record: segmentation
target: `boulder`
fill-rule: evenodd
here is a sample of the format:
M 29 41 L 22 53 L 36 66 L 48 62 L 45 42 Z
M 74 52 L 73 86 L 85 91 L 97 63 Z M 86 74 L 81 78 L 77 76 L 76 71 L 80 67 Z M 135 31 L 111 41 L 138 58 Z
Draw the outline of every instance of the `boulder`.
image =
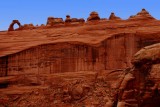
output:
M 143 48 L 134 55 L 134 59 L 132 61 L 133 64 L 144 64 L 148 63 L 151 64 L 160 62 L 160 43 L 156 43 L 158 44 L 151 45 Z
M 93 11 L 94 12 L 91 12 L 89 17 L 88 17 L 87 21 L 98 20 L 100 20 L 100 18 L 97 12 Z
M 47 22 L 46 26 L 47 25 L 52 25 L 52 24 L 54 21 L 54 17 L 48 17 Z
M 74 87 L 72 91 L 72 98 L 76 100 L 78 100 L 82 98 L 83 92 L 83 87 L 80 85 L 78 85 Z
M 48 26 L 52 26 L 56 24 L 63 24 L 64 22 L 62 18 L 60 18 L 48 17 L 47 22 L 46 26 L 47 25 Z
M 109 20 L 121 20 L 121 18 L 116 16 L 115 13 L 112 12 L 109 18 Z
M 160 68 L 160 43 L 156 43 L 158 44 L 152 44 L 154 45 L 147 46 L 143 48 L 135 54 L 133 59 L 132 62 L 134 66 L 134 70 L 133 70 L 135 78 L 134 85 L 136 89 L 136 90 L 140 90 L 136 92 L 139 98 L 141 97 L 142 101 L 143 102 L 139 102 L 140 105 L 148 105 L 148 107 L 152 107 L 151 106 L 155 107 L 159 107 L 159 103 L 160 97 L 159 90 L 160 88 L 158 84 L 159 84 L 160 76 L 160 72 L 159 74 Z

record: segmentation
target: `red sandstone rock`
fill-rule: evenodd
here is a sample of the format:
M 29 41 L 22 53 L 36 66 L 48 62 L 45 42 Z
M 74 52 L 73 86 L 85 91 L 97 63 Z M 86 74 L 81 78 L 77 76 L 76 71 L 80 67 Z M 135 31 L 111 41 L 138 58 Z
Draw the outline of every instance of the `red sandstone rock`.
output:
M 116 15 L 112 12 L 109 18 L 109 20 L 121 20 L 121 18 L 116 16 Z
M 46 26 L 47 25 L 48 26 L 52 26 L 56 24 L 63 24 L 64 22 L 62 18 L 60 18 L 48 17 L 47 22 Z
M 21 29 L 26 30 L 35 29 L 35 27 L 32 23 L 30 24 L 24 24 L 22 27 L 21 25 Z
M 132 61 L 134 65 L 134 69 L 130 70 L 130 72 L 132 72 L 135 79 L 131 82 L 126 83 L 126 86 L 128 86 L 128 89 L 127 87 L 121 91 L 122 92 L 118 94 L 121 96 L 121 100 L 123 100 L 123 104 L 124 104 L 128 103 L 128 100 L 131 99 L 139 99 L 142 101 L 138 102 L 139 101 L 130 103 L 132 105 L 137 104 L 141 107 L 152 107 L 150 106 L 158 107 L 159 105 L 160 96 L 159 93 L 159 86 L 157 85 L 160 81 L 159 82 L 159 77 L 153 75 L 155 72 L 158 76 L 159 74 L 159 73 L 155 71 L 155 65 L 158 65 L 160 63 L 159 58 L 160 52 L 159 54 L 159 49 L 160 45 L 158 44 L 156 44 L 149 46 L 142 49 L 138 52 L 135 55 L 133 60 Z M 160 68 L 157 66 L 156 70 L 160 70 Z M 132 86 L 130 86 L 130 84 L 135 84 Z M 121 103 L 118 104 L 121 105 Z M 134 90 L 136 91 L 133 91 Z
M 84 23 L 86 21 L 82 18 L 81 17 L 78 21 L 82 23 Z
M 86 21 L 82 18 L 78 19 L 79 18 L 72 18 L 68 15 L 67 14 L 65 21 L 66 23 L 75 24 L 73 23 L 81 24 L 79 23 L 84 23 Z
M 13 29 L 14 24 L 18 24 L 18 25 L 20 29 L 21 25 L 19 21 L 17 20 L 13 20 L 8 29 L 8 31 L 14 31 L 14 27 Z
M 86 21 L 82 18 L 78 19 L 76 18 L 72 18 L 71 21 L 71 23 L 77 22 L 80 23 L 84 23 Z
M 100 18 L 97 12 L 93 11 L 94 12 L 91 12 L 89 17 L 88 17 L 87 21 L 98 20 L 100 20 Z
M 11 35 L 6 32 L 1 32 L 2 37 L 1 37 L 4 42 L 0 44 L 1 48 L 0 56 L 5 56 L 0 58 L 0 62 L 1 70 L 1 76 L 6 75 L 6 66 L 8 66 L 7 71 L 9 75 L 16 75 L 20 71 L 28 73 L 41 73 L 45 70 L 46 73 L 67 72 L 74 71 L 72 72 L 81 71 L 85 71 L 92 70 L 97 71 L 107 69 L 123 69 L 127 67 L 131 67 L 131 60 L 133 55 L 139 50 L 146 45 L 156 43 L 160 41 L 159 32 L 159 27 L 154 28 L 155 24 L 159 24 L 159 21 L 154 21 L 147 24 L 149 25 L 141 25 L 140 22 L 131 21 L 121 22 L 119 21 L 110 25 L 108 22 L 102 23 L 95 25 L 87 25 L 82 26 L 70 27 L 47 29 L 36 29 L 32 31 L 28 30 L 23 31 L 19 32 L 13 32 L 11 36 L 4 36 L 7 35 Z M 140 27 L 133 26 L 136 23 Z M 107 29 L 108 34 L 107 35 L 105 29 Z M 124 31 L 127 33 L 120 33 Z M 69 66 L 71 62 L 72 66 Z M 18 60 L 17 62 L 14 60 Z
M 151 20 L 155 19 L 154 20 L 156 19 L 150 15 L 149 12 L 144 9 L 142 9 L 141 12 L 137 13 L 137 15 L 130 16 L 129 20 L 148 20 L 153 19 Z
M 71 20 L 70 15 L 66 15 L 65 23 L 66 21 L 66 23 L 71 22 Z
M 97 23 L 86 23 L 82 25 L 68 26 L 60 26 L 48 29 L 45 25 L 42 25 L 41 29 L 25 30 L 14 32 L 0 32 L 1 37 L 0 50 L 0 96 L 0 103 L 3 106 L 19 106 L 38 106 L 42 107 L 51 106 L 68 107 L 72 106 L 76 107 L 83 106 L 88 106 L 111 107 L 115 106 L 122 107 L 127 106 L 138 107 L 159 107 L 159 102 L 160 98 L 159 91 L 160 87 L 158 85 L 160 81 L 159 78 L 159 69 L 160 64 L 159 57 L 159 44 L 154 44 L 160 41 L 159 30 L 160 32 L 160 22 L 156 20 L 127 20 L 127 21 L 111 21 L 105 22 L 97 21 Z M 93 20 L 99 20 L 98 15 L 95 13 L 91 15 Z M 80 19 L 69 18 L 69 23 L 76 22 L 80 20 Z M 144 11 L 137 15 L 143 15 L 148 13 Z M 131 60 L 134 55 L 134 58 L 131 65 Z M 29 27 L 33 25 L 25 25 Z M 95 15 L 97 18 L 94 19 Z

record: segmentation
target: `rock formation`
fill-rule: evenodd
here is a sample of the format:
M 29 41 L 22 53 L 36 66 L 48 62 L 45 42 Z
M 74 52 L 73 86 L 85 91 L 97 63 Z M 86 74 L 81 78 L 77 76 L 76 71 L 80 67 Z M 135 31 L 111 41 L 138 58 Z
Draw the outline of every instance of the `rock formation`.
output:
M 71 20 L 70 15 L 66 15 L 65 23 L 66 22 L 67 23 L 71 22 Z
M 116 15 L 112 12 L 109 18 L 109 20 L 121 20 L 121 18 L 116 16 Z
M 115 21 L 101 21 L 98 15 L 98 13 L 92 12 L 88 21 L 94 21 L 90 23 L 84 23 L 84 19 L 71 18 L 68 15 L 62 26 L 54 24 L 63 21 L 58 18 L 48 18 L 47 25 L 35 26 L 32 24 L 26 24 L 20 27 L 23 31 L 9 32 L 0 32 L 0 97 L 0 106 L 28 106 L 51 107 L 56 106 L 61 107 L 65 106 L 82 107 L 82 106 L 95 107 L 159 107 L 160 94 L 159 79 L 160 63 L 159 59 L 160 55 L 160 20 L 137 20 Z M 120 20 L 113 14 L 110 20 Z M 144 10 L 139 15 L 149 14 Z M 68 24 L 70 26 L 64 26 Z M 83 22 L 83 24 L 79 23 Z
M 20 22 L 17 20 L 13 20 L 8 29 L 8 31 L 14 31 L 14 24 L 17 24 L 19 27 L 20 29 L 21 25 Z
M 154 19 L 155 21 L 155 18 L 150 15 L 149 12 L 144 9 L 142 9 L 141 12 L 137 13 L 137 15 L 130 16 L 129 20 L 147 20 Z
M 0 93 L 5 95 L 0 98 L 3 105 L 7 104 L 8 105 L 15 105 L 15 106 L 31 104 L 32 106 L 37 105 L 46 106 L 47 104 L 50 106 L 56 105 L 57 106 L 64 106 L 68 105 L 81 106 L 83 105 L 88 106 L 93 106 L 120 107 L 126 107 L 124 106 L 133 107 L 159 107 L 160 93 L 160 89 L 159 85 L 158 85 L 160 81 L 159 72 L 160 61 L 159 57 L 160 53 L 160 43 L 145 47 L 139 51 L 135 54 L 132 60 L 133 66 L 132 68 L 128 68 L 124 70 L 109 70 L 98 72 L 89 71 L 87 72 L 72 72 L 48 75 L 39 75 L 39 78 L 32 79 L 31 75 L 25 76 L 26 75 L 21 76 L 13 77 L 7 80 L 7 79 L 0 82 L 0 88 L 6 88 L 8 84 L 12 85 L 15 83 L 21 85 L 33 85 L 37 84 L 42 85 L 48 85 L 48 88 L 41 87 L 40 89 L 33 89 L 28 92 L 26 92 L 23 87 L 23 91 L 20 91 L 21 87 L 15 91 L 8 93 L 10 96 L 14 95 L 18 92 L 21 93 L 16 95 L 16 100 L 10 98 L 13 98 L 3 94 L 8 92 L 4 90 L 2 92 L 0 89 Z M 32 99 L 33 100 L 25 101 L 28 99 Z M 39 96 L 36 99 L 35 96 Z
M 133 102 L 128 103 L 131 105 L 138 105 L 138 107 L 159 107 L 160 93 L 160 88 L 158 84 L 159 84 L 160 80 L 159 74 L 160 68 L 160 62 L 159 58 L 160 52 L 160 43 L 149 46 L 148 46 L 142 49 L 138 52 L 135 55 L 132 61 L 132 62 L 134 65 L 133 69 L 129 71 L 133 76 L 135 78 L 130 82 L 126 83 L 127 86 L 129 86 L 125 88 L 121 94 L 121 99 L 118 100 L 126 104 L 129 100 Z
M 56 24 L 63 24 L 64 22 L 62 18 L 60 18 L 48 17 L 47 22 L 46 26 L 47 25 L 48 26 L 52 26 Z
M 88 71 L 92 70 L 95 71 L 111 69 L 124 69 L 127 67 L 131 67 L 131 61 L 132 57 L 137 51 L 146 46 L 159 42 L 160 40 L 159 36 L 154 37 L 153 34 L 158 35 L 159 29 L 155 29 L 149 26 L 160 23 L 158 21 L 151 23 L 144 28 L 140 29 L 139 27 L 133 27 L 136 21 L 130 22 L 125 22 L 125 24 L 120 21 L 119 20 L 116 24 L 100 23 L 96 25 L 92 24 L 81 26 L 77 26 L 73 28 L 66 27 L 62 28 L 52 29 L 45 30 L 47 29 L 40 30 L 41 33 L 35 30 L 32 31 L 28 30 L 20 32 L 16 32 L 12 34 L 13 39 L 10 41 L 4 37 L 1 39 L 5 41 L 1 46 L 1 52 L 0 65 L 1 69 L 0 70 L 1 76 L 5 76 L 6 74 L 11 75 L 17 75 L 19 72 L 24 73 L 30 73 L 37 74 L 38 72 L 42 74 L 45 73 L 50 74 L 58 72 L 67 72 L 71 71 L 75 72 L 80 71 Z M 107 32 L 110 32 L 108 37 L 105 30 L 107 27 Z M 127 33 L 122 33 L 121 31 L 125 31 Z M 63 40 L 59 38 L 64 37 Z M 149 32 L 153 30 L 155 32 Z M 4 35 L 8 35 L 6 32 Z M 39 37 L 35 37 L 36 34 Z M 87 38 L 85 39 L 79 39 L 81 38 Z M 18 42 L 22 40 L 24 42 Z M 136 23 L 139 24 L 139 22 Z M 117 34 L 114 33 L 117 32 Z M 119 46 L 119 48 L 116 47 Z
M 67 23 L 71 23 L 69 24 L 73 23 L 71 24 L 78 23 L 79 24 L 80 23 L 84 23 L 86 21 L 82 18 L 78 19 L 79 18 L 72 18 L 68 15 L 67 14 L 65 21 Z
M 26 30 L 28 30 L 31 29 L 29 30 L 34 29 L 36 28 L 32 23 L 30 24 L 25 24 L 21 26 L 21 29 Z
M 100 20 L 100 18 L 97 12 L 93 11 L 92 13 L 91 11 L 89 18 L 88 16 L 87 21 Z
M 78 19 L 79 22 L 84 23 L 86 21 L 82 18 Z
M 76 22 L 80 23 L 84 23 L 86 21 L 82 18 L 78 19 L 76 18 L 72 18 L 71 21 L 72 23 Z

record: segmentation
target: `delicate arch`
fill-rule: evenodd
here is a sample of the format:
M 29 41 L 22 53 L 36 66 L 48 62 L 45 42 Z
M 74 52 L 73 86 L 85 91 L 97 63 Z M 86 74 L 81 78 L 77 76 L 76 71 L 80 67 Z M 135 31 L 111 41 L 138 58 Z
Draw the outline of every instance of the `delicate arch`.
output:
M 8 29 L 8 31 L 14 31 L 14 24 L 17 24 L 19 27 L 20 29 L 21 25 L 20 22 L 17 20 L 13 20 Z

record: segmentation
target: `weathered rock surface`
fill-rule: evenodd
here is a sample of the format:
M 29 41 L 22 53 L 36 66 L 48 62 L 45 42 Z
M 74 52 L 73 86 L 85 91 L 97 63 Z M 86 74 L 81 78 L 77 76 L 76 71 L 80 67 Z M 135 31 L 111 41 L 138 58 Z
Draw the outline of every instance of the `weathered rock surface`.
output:
M 65 22 L 66 25 L 71 24 L 81 24 L 85 22 L 86 21 L 82 18 L 78 19 L 79 18 L 71 18 L 70 15 L 67 15 L 65 20 L 66 24 Z
M 109 20 L 121 20 L 121 18 L 116 16 L 115 13 L 112 12 L 109 18 Z
M 112 28 L 114 24 L 113 25 L 105 24 L 100 23 L 100 26 L 96 25 L 87 25 L 74 27 L 68 27 L 68 29 L 64 28 L 38 30 L 29 30 L 18 32 L 13 32 L 10 36 L 8 34 L 9 33 L 2 32 L 2 38 L 3 42 L 1 42 L 1 51 L 0 55 L 5 57 L 0 57 L 0 64 L 1 70 L 0 76 L 10 75 L 16 75 L 20 73 L 26 73 L 30 74 L 45 73 L 51 74 L 52 73 L 66 72 L 89 71 L 91 70 L 96 71 L 110 69 L 123 69 L 127 67 L 131 67 L 131 60 L 133 55 L 139 50 L 143 47 L 160 41 L 160 37 L 158 33 L 160 28 L 151 28 L 146 26 L 145 29 L 136 28 L 136 27 L 129 31 L 128 27 L 124 28 L 118 27 L 124 25 L 122 22 L 115 26 L 117 26 L 114 31 L 111 29 L 107 29 L 108 35 L 104 29 L 104 28 L 109 26 Z M 127 33 L 120 33 L 122 29 Z M 5 38 L 7 34 L 11 40 Z M 132 24 L 133 26 L 133 22 L 131 25 L 128 21 L 130 27 Z M 139 29 L 139 33 L 133 31 L 138 31 Z M 151 30 L 154 32 L 147 32 Z M 98 29 L 101 32 L 97 32 Z M 12 55 L 6 55 L 10 53 Z M 117 34 L 114 32 L 117 31 Z
M 124 79 L 125 81 L 126 76 L 131 73 L 134 78 L 132 81 L 129 81 L 125 83 L 127 87 L 123 88 L 123 91 L 120 87 L 120 93 L 118 93 L 119 98 L 118 102 L 118 106 L 121 107 L 128 105 L 128 101 L 130 106 L 128 107 L 132 106 L 137 105 L 136 107 L 159 107 L 160 103 L 159 101 L 160 99 L 160 88 L 158 84 L 159 84 L 160 80 L 159 76 L 160 66 L 160 51 L 159 53 L 160 47 L 160 43 L 149 46 L 148 46 L 142 49 L 136 53 L 132 61 L 132 62 L 134 65 L 133 69 L 129 70 L 129 74 L 128 72 Z
M 152 64 L 154 61 L 156 64 L 156 61 L 158 61 L 160 57 L 160 44 L 158 44 L 160 43 L 156 44 L 146 47 L 143 48 L 133 56 L 136 58 L 133 59 L 133 63 L 138 64 L 143 63 L 141 64 L 148 63 Z
M 21 29 L 26 30 L 31 30 L 36 28 L 32 23 L 30 24 L 25 24 L 21 26 Z
M 115 18 L 112 19 L 117 21 L 104 20 L 100 20 L 99 15 L 94 13 L 92 19 L 96 21 L 89 21 L 86 23 L 80 24 L 76 24 L 80 19 L 68 17 L 69 21 L 61 25 L 54 25 L 50 27 L 44 25 L 40 26 L 26 25 L 24 30 L 14 32 L 0 32 L 0 97 L 0 106 L 34 106 L 45 107 L 60 106 L 58 107 L 67 106 L 80 107 L 85 106 L 92 107 L 122 107 L 126 106 L 131 107 L 159 107 L 159 102 L 160 98 L 159 91 L 159 77 L 160 65 L 159 56 L 160 52 L 159 50 L 160 44 L 155 44 L 160 42 L 160 20 L 118 20 Z M 149 14 L 142 9 L 142 12 L 137 14 L 147 18 L 144 14 Z
M 60 73 L 48 75 L 47 74 L 33 75 L 21 75 L 8 77 L 8 79 L 4 78 L 1 78 L 1 82 L 3 80 L 8 80 L 9 87 L 7 88 L 0 89 L 0 95 L 4 96 L 0 98 L 0 105 L 5 106 L 37 106 L 37 105 L 41 107 L 48 106 L 71 106 L 71 105 L 75 107 L 88 106 L 103 106 L 112 107 L 116 101 L 116 97 L 118 85 L 114 86 L 113 84 L 116 80 L 118 84 L 123 79 L 118 77 L 124 77 L 124 74 L 122 70 L 118 72 L 114 71 L 106 70 L 108 71 L 99 72 L 99 73 L 91 71 L 86 71 L 78 72 L 72 73 L 74 72 Z
M 122 107 L 126 106 L 131 107 L 159 107 L 160 94 L 159 93 L 160 88 L 158 84 L 160 81 L 159 76 L 154 75 L 159 75 L 160 65 L 159 56 L 160 44 L 153 44 L 155 45 L 145 47 L 136 53 L 132 61 L 134 65 L 132 68 L 128 68 L 124 70 L 107 70 L 96 72 L 90 71 L 76 72 L 72 72 L 52 74 L 48 75 L 49 74 L 42 74 L 32 75 L 24 74 L 17 76 L 13 76 L 7 79 L 5 78 L 1 78 L 0 81 L 7 81 L 10 87 L 6 89 L 0 89 L 0 94 L 4 96 L 0 100 L 2 106 L 7 106 L 11 105 L 18 106 L 22 106 L 26 105 L 31 106 L 39 105 L 40 107 L 45 106 L 72 106 L 76 107 L 85 106 L 91 106 Z M 16 84 L 20 86 L 19 88 L 16 88 Z M 32 88 L 28 87 L 32 85 Z M 12 96 L 16 98 L 13 99 Z M 16 97 L 15 96 L 16 92 Z
M 20 24 L 19 20 L 13 20 L 8 29 L 8 31 L 14 31 L 15 30 L 13 26 L 15 25 L 13 24 L 17 24 L 19 27 L 20 29 L 21 26 L 21 22 Z
M 93 11 L 94 12 L 91 12 L 89 17 L 88 17 L 87 21 L 100 20 L 100 18 L 97 12 Z
M 64 22 L 62 18 L 60 18 L 48 17 L 46 26 L 52 26 L 56 24 L 63 24 Z
M 66 15 L 65 23 L 66 22 L 71 22 L 71 18 L 70 15 Z
M 142 9 L 142 11 L 138 13 L 137 14 L 137 15 L 130 16 L 129 20 L 151 20 L 149 19 L 155 20 L 155 18 L 150 15 L 149 12 L 144 9 Z

